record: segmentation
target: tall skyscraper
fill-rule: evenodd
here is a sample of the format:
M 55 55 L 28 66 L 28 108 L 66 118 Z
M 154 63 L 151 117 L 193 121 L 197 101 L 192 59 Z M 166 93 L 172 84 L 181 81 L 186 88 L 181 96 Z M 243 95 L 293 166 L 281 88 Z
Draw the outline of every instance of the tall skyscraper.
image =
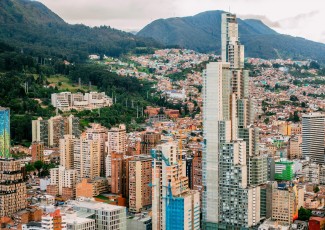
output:
M 0 217 L 10 216 L 16 212 L 25 208 L 27 204 L 26 199 L 26 186 L 23 171 L 21 166 L 21 162 L 16 160 L 12 159 L 10 153 L 10 109 L 0 107 Z
M 9 158 L 10 156 L 10 110 L 7 108 L 0 107 L 0 158 Z
M 152 229 L 159 230 L 186 229 L 194 229 L 192 230 L 200 229 L 200 195 L 198 191 L 190 190 L 188 186 L 188 179 L 186 176 L 185 168 L 182 166 L 183 162 L 181 158 L 176 142 L 171 142 L 158 145 L 156 150 L 152 150 L 152 158 L 153 156 L 152 166 Z
M 222 14 L 222 62 L 213 62 L 208 64 L 204 74 L 204 83 L 203 92 L 204 104 L 203 108 L 204 140 L 203 165 L 203 229 L 216 229 L 228 227 L 252 227 L 260 222 L 260 184 L 265 183 L 267 178 L 267 156 L 260 156 L 258 150 L 258 130 L 252 125 L 255 118 L 254 107 L 254 101 L 249 94 L 249 78 L 248 71 L 244 70 L 244 46 L 240 44 L 238 33 L 238 24 L 235 14 L 226 13 Z
M 309 157 L 312 162 L 324 165 L 325 163 L 325 115 L 318 113 L 312 113 L 310 114 L 306 114 L 302 116 L 302 155 L 305 157 Z

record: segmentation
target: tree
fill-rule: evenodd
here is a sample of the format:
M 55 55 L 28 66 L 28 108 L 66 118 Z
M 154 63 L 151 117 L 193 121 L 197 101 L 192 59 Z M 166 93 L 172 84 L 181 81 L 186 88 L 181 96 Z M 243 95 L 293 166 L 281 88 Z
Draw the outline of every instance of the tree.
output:
M 301 102 L 301 107 L 304 108 L 306 107 L 306 103 L 305 102 Z
M 315 61 L 311 61 L 309 65 L 309 68 L 314 69 L 319 69 L 320 67 L 319 63 L 318 63 Z
M 293 117 L 293 122 L 299 122 L 300 120 L 300 118 L 298 114 L 298 111 L 295 111 Z
M 42 161 L 36 161 L 35 163 L 34 161 L 34 166 L 38 172 L 38 175 L 40 175 L 40 172 L 43 167 L 43 165 L 44 165 Z
M 300 100 L 296 97 L 298 96 L 293 95 L 290 96 L 290 101 L 298 101 Z
M 300 207 L 300 209 L 298 211 L 298 219 L 304 221 L 308 221 L 312 213 L 311 210 L 306 209 L 302 207 Z
M 267 124 L 269 123 L 269 118 L 267 118 L 269 117 L 265 118 L 264 123 Z
M 318 186 L 317 185 L 314 189 L 314 193 L 318 193 L 320 190 Z
M 27 172 L 31 172 L 36 170 L 35 169 L 34 165 L 29 163 L 29 165 L 28 163 L 25 167 Z

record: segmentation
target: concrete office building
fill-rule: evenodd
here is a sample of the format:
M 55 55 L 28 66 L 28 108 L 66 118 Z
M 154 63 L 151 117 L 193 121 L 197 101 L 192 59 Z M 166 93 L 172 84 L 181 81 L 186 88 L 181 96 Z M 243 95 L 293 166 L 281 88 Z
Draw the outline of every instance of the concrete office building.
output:
M 309 158 L 312 162 L 319 164 L 325 164 L 325 115 L 318 113 L 312 113 L 308 114 L 304 114 L 302 117 L 302 155 Z
M 76 214 L 78 213 L 72 213 L 66 212 L 66 219 L 67 229 L 70 230 L 95 230 L 95 220 L 93 219 L 80 217 Z
M 81 199 L 75 200 L 70 200 L 67 204 L 73 207 L 73 209 L 83 216 L 87 218 L 91 218 L 95 220 L 95 230 L 126 230 L 127 227 L 126 222 L 126 207 L 117 206 L 91 200 L 85 199 Z

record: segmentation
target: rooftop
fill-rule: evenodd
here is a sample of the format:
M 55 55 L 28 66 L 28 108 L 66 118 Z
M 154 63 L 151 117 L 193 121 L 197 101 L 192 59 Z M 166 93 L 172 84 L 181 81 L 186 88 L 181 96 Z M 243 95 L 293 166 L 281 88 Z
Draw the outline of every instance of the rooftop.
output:
M 99 210 L 112 211 L 121 210 L 125 210 L 125 207 L 113 205 L 108 204 L 91 200 L 92 199 L 86 199 L 85 197 L 85 200 L 72 200 L 68 201 L 68 205 L 69 205 L 86 208 L 94 210 Z

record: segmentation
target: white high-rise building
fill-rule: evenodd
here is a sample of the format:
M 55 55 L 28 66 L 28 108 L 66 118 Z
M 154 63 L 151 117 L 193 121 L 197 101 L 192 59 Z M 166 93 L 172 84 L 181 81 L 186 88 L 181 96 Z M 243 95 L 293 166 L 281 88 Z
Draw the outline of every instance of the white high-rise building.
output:
M 244 46 L 239 41 L 237 20 L 235 15 L 225 12 L 222 16 L 222 62 L 213 62 L 208 64 L 204 73 L 203 94 L 203 124 L 204 142 L 203 165 L 203 228 L 211 230 L 230 227 L 244 227 L 248 228 L 257 225 L 260 221 L 260 189 L 259 184 L 266 182 L 267 168 L 265 167 L 267 158 L 259 155 L 257 146 L 258 139 L 258 131 L 252 124 L 255 117 L 252 100 L 249 94 L 248 71 L 244 70 Z
M 309 113 L 311 114 L 306 114 L 302 116 L 302 155 L 305 157 L 309 157 L 310 161 L 315 163 L 325 165 L 325 115 L 318 113 Z

